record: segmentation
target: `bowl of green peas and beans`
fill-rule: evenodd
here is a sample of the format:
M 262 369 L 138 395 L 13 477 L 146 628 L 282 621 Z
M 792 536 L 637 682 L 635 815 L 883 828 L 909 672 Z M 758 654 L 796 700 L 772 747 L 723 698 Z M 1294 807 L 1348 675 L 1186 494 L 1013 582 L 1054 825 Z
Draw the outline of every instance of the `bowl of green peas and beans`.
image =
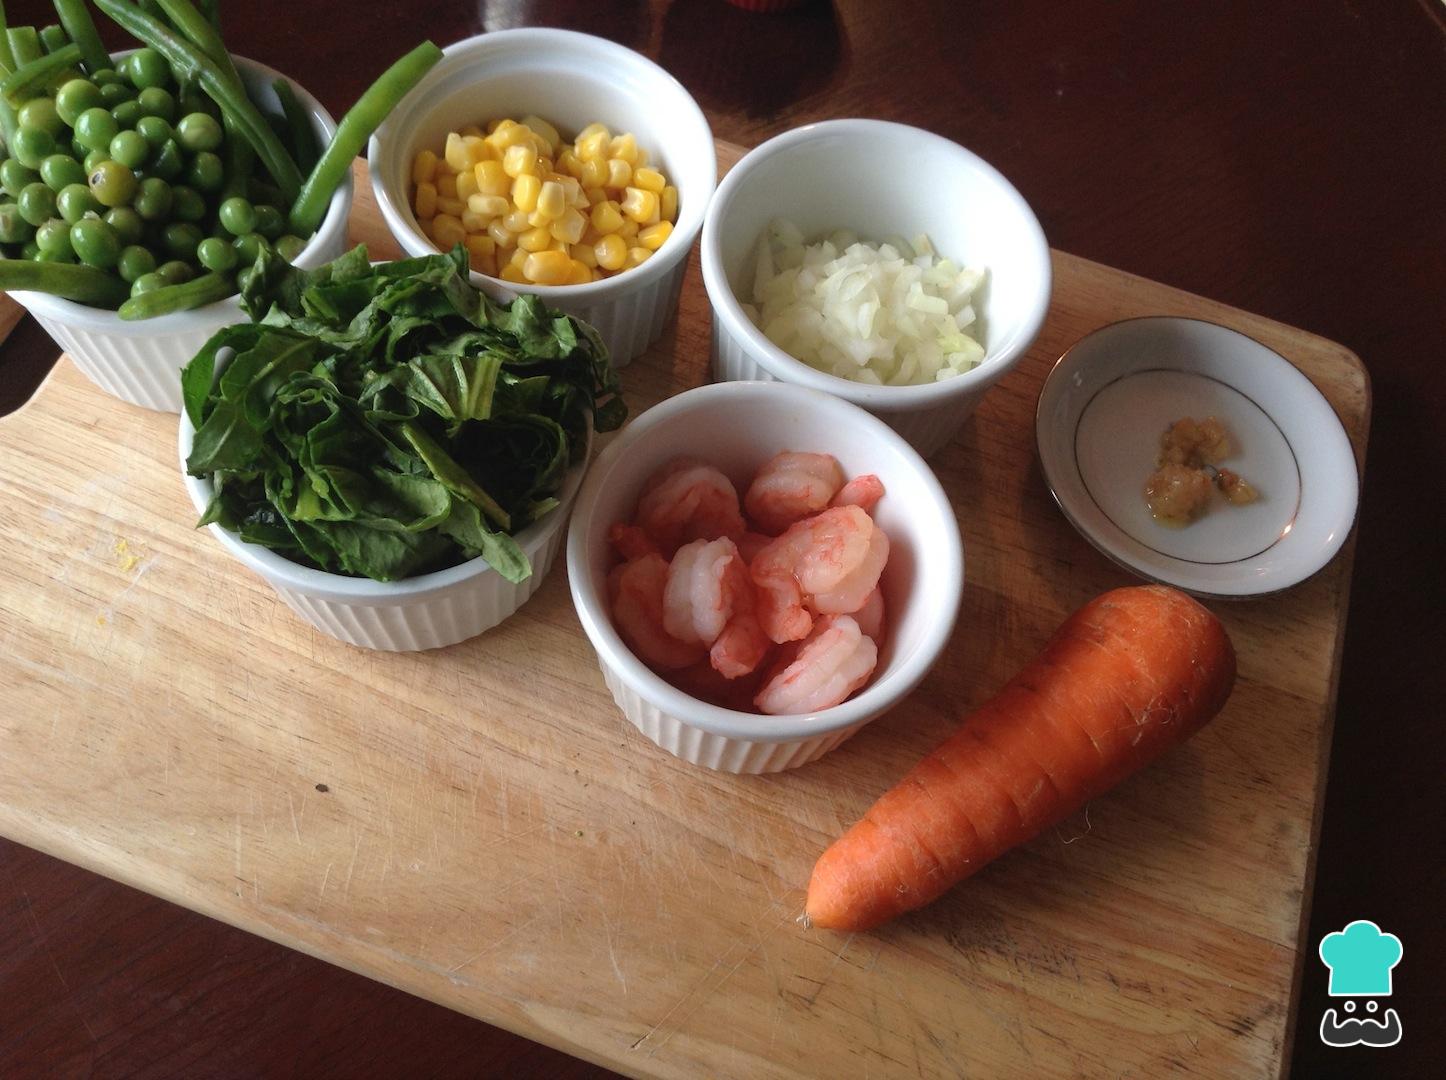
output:
M 50 95 L 32 98 L 15 110 L 0 168 L 0 251 L 14 274 L 33 288 L 0 282 L 36 318 L 86 376 L 107 392 L 132 404 L 172 413 L 181 411 L 180 370 L 219 328 L 248 319 L 235 293 L 238 279 L 267 245 L 303 269 L 323 265 L 343 253 L 353 190 L 349 174 L 339 184 L 315 233 L 303 238 L 291 233 L 284 198 L 226 129 L 219 107 L 201 91 L 179 87 L 165 58 L 147 47 L 113 55 L 115 67 L 66 80 Z M 333 119 L 314 97 L 278 72 L 253 60 L 231 57 L 242 85 L 263 116 L 290 116 L 296 123 L 288 139 L 303 168 L 326 148 L 337 128 Z M 284 102 L 277 81 L 291 88 Z

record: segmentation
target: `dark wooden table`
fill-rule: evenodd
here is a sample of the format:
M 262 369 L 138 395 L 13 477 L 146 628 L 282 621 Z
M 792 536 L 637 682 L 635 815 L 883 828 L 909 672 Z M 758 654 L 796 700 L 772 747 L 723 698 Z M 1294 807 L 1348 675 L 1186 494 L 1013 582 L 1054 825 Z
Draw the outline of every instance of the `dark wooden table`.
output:
M 370 4 L 335 0 L 255 0 L 224 4 L 227 40 L 236 51 L 298 76 L 338 116 L 387 61 L 422 35 L 444 43 L 483 30 L 541 23 L 610 36 L 659 60 L 695 94 L 719 137 L 749 145 L 804 122 L 833 116 L 875 116 L 929 127 L 975 150 L 1010 177 L 1034 207 L 1053 246 L 1310 330 L 1356 350 L 1373 376 L 1374 410 L 1335 732 L 1307 946 L 1353 919 L 1369 918 L 1400 936 L 1407 947 L 1394 986 L 1406 1037 L 1391 1051 L 1327 1050 L 1315 1031 L 1327 1001 L 1324 969 L 1308 959 L 1293 1055 L 1294 1075 L 1425 1075 L 1441 1058 L 1442 779 L 1441 544 L 1424 511 L 1442 492 L 1446 306 L 1446 17 L 1438 0 L 1129 0 L 1064 4 L 1049 0 L 813 2 L 788 15 L 748 15 L 718 0 Z M 0 840 L 0 1075 L 432 1075 L 585 1076 L 597 1069 Z M 57 351 L 28 319 L 0 350 L 0 412 L 24 400 Z M 11 0 L 10 23 L 54 21 L 48 4 Z

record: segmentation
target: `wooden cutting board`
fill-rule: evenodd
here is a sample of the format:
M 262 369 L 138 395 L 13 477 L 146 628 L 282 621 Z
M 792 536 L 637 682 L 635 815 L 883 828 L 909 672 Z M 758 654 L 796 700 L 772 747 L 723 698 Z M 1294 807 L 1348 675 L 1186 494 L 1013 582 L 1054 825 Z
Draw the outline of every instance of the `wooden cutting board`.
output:
M 308 628 L 201 530 L 178 477 L 175 420 L 103 396 L 64 359 L 31 402 L 0 424 L 0 740 L 0 834 L 199 911 L 610 1067 L 638 1076 L 731 1076 L 1276 1074 L 1283 1071 L 1305 922 L 1353 546 L 1314 579 L 1271 599 L 1215 605 L 1238 647 L 1242 678 L 1225 712 L 1189 744 L 926 909 L 873 934 L 841 935 L 798 926 L 805 881 L 821 848 L 1032 655 L 1069 610 L 1128 579 L 1073 531 L 1052 504 L 1033 451 L 1033 406 L 1049 364 L 1080 336 L 1114 319 L 1160 313 L 1197 316 L 1241 329 L 1295 362 L 1329 398 L 1362 455 L 1369 413 L 1367 376 L 1351 352 L 1315 336 L 1058 252 L 1053 308 L 1029 359 L 990 394 L 970 425 L 933 463 L 954 501 L 966 541 L 966 604 L 944 660 L 909 700 L 820 762 L 789 774 L 737 778 L 682 764 L 635 733 L 613 705 L 571 606 L 561 565 L 519 615 L 481 638 L 432 654 L 388 655 L 355 650 Z M 623 377 L 634 410 L 708 380 L 708 306 L 695 264 L 675 324 Z M 359 167 L 354 232 L 377 255 L 394 254 Z

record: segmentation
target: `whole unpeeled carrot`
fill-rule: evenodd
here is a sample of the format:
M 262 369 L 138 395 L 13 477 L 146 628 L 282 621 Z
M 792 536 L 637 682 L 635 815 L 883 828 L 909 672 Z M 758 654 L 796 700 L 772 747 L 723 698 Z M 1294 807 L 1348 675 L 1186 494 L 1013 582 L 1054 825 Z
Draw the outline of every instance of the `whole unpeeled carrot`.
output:
M 814 925 L 843 930 L 868 929 L 927 903 L 998 856 L 1070 814 L 1194 733 L 1221 709 L 1232 690 L 1236 672 L 1233 647 L 1214 615 L 1182 593 L 1159 585 L 1112 590 L 1085 605 L 1063 624 L 1035 661 L 969 717 L 961 729 L 927 756 L 819 858 L 809 883 L 805 914 Z

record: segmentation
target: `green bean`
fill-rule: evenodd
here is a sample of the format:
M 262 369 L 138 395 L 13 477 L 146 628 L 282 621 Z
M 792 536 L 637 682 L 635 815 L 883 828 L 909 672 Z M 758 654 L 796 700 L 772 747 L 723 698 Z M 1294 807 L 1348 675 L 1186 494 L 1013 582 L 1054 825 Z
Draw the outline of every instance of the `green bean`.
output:
M 0 260 L 0 291 L 29 290 L 47 293 L 85 304 L 114 309 L 125 300 L 130 288 L 116 276 L 106 271 L 82 265 L 59 263 L 44 263 L 27 260 Z
M 58 72 L 70 67 L 79 62 L 81 55 L 80 46 L 69 44 L 55 52 L 25 64 L 0 81 L 0 93 L 12 107 L 17 107 L 42 92 L 49 79 Z
M 57 24 L 49 24 L 41 29 L 38 34 L 43 50 L 48 54 L 53 53 L 70 43 L 69 35 Z
M 300 173 L 285 147 L 270 129 L 254 105 L 209 55 L 173 32 L 162 23 L 121 0 L 96 0 L 97 7 L 130 34 L 164 55 L 180 81 L 197 83 L 220 107 L 224 115 L 230 115 L 240 132 L 254 147 L 258 155 L 289 199 L 296 198 L 301 185 Z
M 298 99 L 291 83 L 285 79 L 277 79 L 272 84 L 285 116 L 288 138 L 292 152 L 300 169 L 309 172 L 314 166 L 318 157 L 317 140 L 311 121 Z
M 0 66 L 3 66 L 6 72 L 13 71 L 17 65 L 8 38 L 8 24 L 4 9 L 3 2 L 0 2 Z
M 81 48 L 82 63 L 87 73 L 92 75 L 97 71 L 112 67 L 111 59 L 103 45 L 96 27 L 83 0 L 54 0 L 54 5 L 62 25 L 72 41 Z
M 371 135 L 395 106 L 443 56 L 441 50 L 432 41 L 426 41 L 398 60 L 371 85 L 344 116 L 331 142 L 311 172 L 291 208 L 290 215 L 291 231 L 299 236 L 310 237 L 320 225 L 332 196 Z
M 192 309 L 222 300 L 236 292 L 234 277 L 228 273 L 212 272 L 178 285 L 171 285 L 144 292 L 130 298 L 120 305 L 118 313 L 123 320 L 140 320 Z
M 14 62 L 11 69 L 17 69 L 27 63 L 40 58 L 43 54 L 38 35 L 33 27 L 24 26 L 7 29 L 7 35 Z
M 203 16 L 220 32 L 220 16 L 218 0 L 198 0 L 197 6 Z

